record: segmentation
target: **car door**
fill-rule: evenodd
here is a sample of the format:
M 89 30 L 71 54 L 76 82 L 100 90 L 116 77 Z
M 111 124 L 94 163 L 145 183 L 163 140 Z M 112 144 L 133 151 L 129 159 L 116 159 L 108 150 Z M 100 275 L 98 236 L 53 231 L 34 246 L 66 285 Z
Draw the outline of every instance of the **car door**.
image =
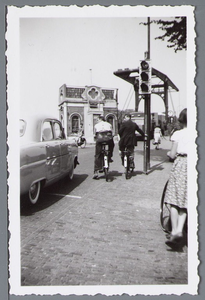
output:
M 52 124 L 52 120 L 47 119 L 43 122 L 42 127 L 42 141 L 45 145 L 46 153 L 46 172 L 47 180 L 49 181 L 57 179 L 61 174 L 61 155 L 60 142 L 59 140 L 55 140 L 54 135 Z
M 64 174 L 68 172 L 72 167 L 73 159 L 72 151 L 72 147 L 68 140 L 65 138 L 62 127 L 60 123 L 60 122 L 55 121 L 54 123 L 53 121 L 53 126 L 55 139 L 59 141 L 60 145 L 61 164 L 61 173 Z

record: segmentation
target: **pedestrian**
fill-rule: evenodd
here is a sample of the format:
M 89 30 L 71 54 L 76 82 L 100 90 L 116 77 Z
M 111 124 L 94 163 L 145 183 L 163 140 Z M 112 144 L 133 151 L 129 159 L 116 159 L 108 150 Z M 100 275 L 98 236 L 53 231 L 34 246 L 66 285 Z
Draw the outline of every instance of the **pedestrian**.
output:
M 106 141 L 106 145 L 107 143 L 109 148 L 108 150 L 109 152 L 108 159 L 109 163 L 113 162 L 113 158 L 112 160 L 114 146 L 113 135 L 112 127 L 110 123 L 105 121 L 104 115 L 100 115 L 97 119 L 97 123 L 94 127 L 94 139 L 96 140 L 95 151 L 94 170 L 94 171 L 93 179 L 98 179 L 98 172 L 102 170 L 103 166 L 102 151 L 102 143 Z
M 136 123 L 131 120 L 131 114 L 127 113 L 126 113 L 124 117 L 124 119 L 121 126 L 119 130 L 119 135 L 120 139 L 119 144 L 119 154 L 121 155 L 122 163 L 123 165 L 124 157 L 123 151 L 124 151 L 126 147 L 127 149 L 130 153 L 130 168 L 134 169 L 135 166 L 134 161 L 134 150 L 136 138 L 135 131 L 138 131 L 144 138 L 145 134 L 144 133 Z
M 160 126 L 156 126 L 154 130 L 154 138 L 153 145 L 157 146 L 154 148 L 157 150 L 159 149 L 159 145 L 161 142 L 162 132 Z
M 84 134 L 84 132 L 83 123 L 80 123 L 79 131 L 78 132 L 79 136 L 83 136 Z
M 78 142 L 77 140 L 78 146 L 81 146 L 85 141 L 84 132 L 83 123 L 80 123 L 80 126 L 78 132 Z
M 165 202 L 171 205 L 170 213 L 171 223 L 172 231 L 171 229 L 171 234 L 167 241 L 165 242 L 169 247 L 174 248 L 181 246 L 183 241 L 184 235 L 183 231 L 187 216 L 187 151 L 192 141 L 189 135 L 187 127 L 187 110 L 186 108 L 180 112 L 179 119 L 178 119 L 183 128 L 174 132 L 171 138 L 172 143 L 171 150 L 167 154 L 171 159 L 175 159 L 173 165 L 170 175 L 165 196 Z

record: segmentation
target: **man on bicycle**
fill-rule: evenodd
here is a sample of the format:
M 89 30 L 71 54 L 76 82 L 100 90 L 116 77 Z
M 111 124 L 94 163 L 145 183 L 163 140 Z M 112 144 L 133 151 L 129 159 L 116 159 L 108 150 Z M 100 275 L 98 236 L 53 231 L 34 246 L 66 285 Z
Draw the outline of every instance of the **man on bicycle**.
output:
M 135 131 L 138 131 L 144 138 L 145 134 L 144 133 L 139 127 L 136 123 L 131 120 L 131 114 L 127 113 L 128 114 L 125 114 L 123 122 L 119 130 L 120 141 L 119 142 L 119 148 L 122 161 L 122 165 L 124 161 L 124 157 L 123 152 L 126 148 L 130 153 L 130 157 L 129 155 L 130 161 L 130 168 L 134 169 L 135 165 L 134 164 L 134 150 L 136 138 Z
M 113 154 L 114 145 L 112 127 L 110 123 L 105 121 L 104 115 L 100 115 L 97 120 L 97 124 L 94 127 L 94 134 L 96 142 L 95 149 L 94 171 L 93 179 L 98 179 L 98 171 L 103 169 L 102 168 L 102 153 L 101 155 L 102 149 L 102 143 L 106 142 L 109 148 L 109 154 L 108 158 L 109 162 L 113 162 L 112 158 Z
M 79 136 L 78 141 L 78 146 L 81 146 L 85 141 L 84 134 L 83 123 L 81 123 L 78 131 L 78 138 Z

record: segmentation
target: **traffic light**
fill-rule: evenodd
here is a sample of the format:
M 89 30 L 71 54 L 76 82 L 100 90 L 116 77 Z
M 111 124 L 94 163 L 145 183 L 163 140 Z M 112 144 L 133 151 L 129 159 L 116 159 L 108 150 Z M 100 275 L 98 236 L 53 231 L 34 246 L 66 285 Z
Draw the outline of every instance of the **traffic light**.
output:
M 142 60 L 140 61 L 139 74 L 139 94 L 151 94 L 151 64 L 150 60 Z

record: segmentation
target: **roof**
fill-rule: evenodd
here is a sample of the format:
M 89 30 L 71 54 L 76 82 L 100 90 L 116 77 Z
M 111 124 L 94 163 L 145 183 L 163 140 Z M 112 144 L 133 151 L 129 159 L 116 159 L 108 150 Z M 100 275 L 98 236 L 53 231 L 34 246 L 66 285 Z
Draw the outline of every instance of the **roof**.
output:
M 114 72 L 113 71 L 114 75 L 115 75 L 125 80 L 134 85 L 136 84 L 136 75 L 131 76 L 133 72 L 134 73 L 139 73 L 139 68 L 133 69 L 132 69 L 127 68 L 123 70 L 121 69 Z M 174 90 L 179 91 L 179 90 L 174 83 L 170 80 L 168 76 L 163 73 L 152 67 L 152 75 L 154 75 L 161 79 L 163 82 L 167 82 L 168 84 L 168 86 L 172 87 Z

